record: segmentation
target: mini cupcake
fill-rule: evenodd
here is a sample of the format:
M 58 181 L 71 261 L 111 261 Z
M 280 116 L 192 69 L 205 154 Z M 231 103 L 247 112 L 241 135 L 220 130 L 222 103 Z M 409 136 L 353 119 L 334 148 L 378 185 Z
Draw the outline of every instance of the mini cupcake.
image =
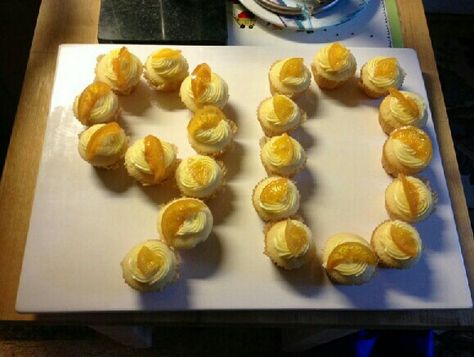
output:
M 359 83 L 359 85 L 364 92 L 371 98 L 376 98 L 384 96 L 388 94 L 388 90 L 390 87 L 401 88 L 405 75 L 405 71 L 401 68 L 397 59 L 393 57 L 383 57 L 379 56 L 371 59 L 361 68 Z
M 187 127 L 188 139 L 193 149 L 199 154 L 214 156 L 219 156 L 229 149 L 232 145 L 234 136 L 237 130 L 236 124 L 232 121 L 227 119 L 225 115 L 218 107 L 209 105 L 198 109 L 194 114 Z
M 354 76 L 357 66 L 355 58 L 349 50 L 338 42 L 327 45 L 320 49 L 316 54 L 311 65 L 311 69 L 313 74 L 314 79 L 320 88 L 325 89 L 333 89 L 338 87 L 349 81 Z
M 420 221 L 428 217 L 434 209 L 436 202 L 436 195 L 431 191 L 430 187 L 418 178 L 411 176 L 407 176 L 400 174 L 398 178 L 394 179 L 385 192 L 385 203 L 386 209 L 391 219 L 397 219 L 411 223 Z
M 150 86 L 154 89 L 160 91 L 173 91 L 178 90 L 182 82 L 188 75 L 188 64 L 186 60 L 182 55 L 180 50 L 176 50 L 168 48 L 164 48 L 154 52 L 150 55 L 148 57 L 145 63 L 144 70 L 144 75 Z
M 309 262 L 314 257 L 314 242 L 313 242 L 310 229 L 303 223 L 297 220 L 288 219 L 282 221 L 276 222 L 269 225 L 265 235 L 265 254 L 278 266 L 288 270 L 296 269 Z
M 117 168 L 119 163 L 123 158 L 128 146 L 128 139 L 123 129 L 115 122 L 111 122 L 107 124 L 96 124 L 83 131 L 79 136 L 78 150 L 81 157 L 92 165 L 97 167 L 106 168 Z
M 229 96 L 227 83 L 205 63 L 202 63 L 195 68 L 190 76 L 186 77 L 182 83 L 180 89 L 180 98 L 187 108 L 194 112 L 199 108 L 208 105 L 214 105 L 222 109 L 228 101 Z
M 384 132 L 388 135 L 395 129 L 400 128 L 398 127 L 409 125 L 421 128 L 426 125 L 427 117 L 427 111 L 426 106 L 422 98 L 418 95 L 412 92 L 404 91 L 399 91 L 394 88 L 389 88 L 389 95 L 384 98 L 379 107 L 379 122 Z
M 260 181 L 254 189 L 252 200 L 254 208 L 262 220 L 267 221 L 277 221 L 291 217 L 298 211 L 300 203 L 300 194 L 295 184 L 287 178 L 275 176 L 272 176 Z
M 432 157 L 432 143 L 427 133 L 422 130 L 412 126 L 405 126 L 394 130 L 384 143 L 382 157 L 382 165 L 386 172 L 392 176 L 396 176 L 400 173 L 408 175 L 414 175 L 425 169 L 431 161 Z
M 121 262 L 122 272 L 125 282 L 131 287 L 142 292 L 161 290 L 166 286 L 177 280 L 179 276 L 178 270 L 179 266 L 179 261 L 172 248 L 169 248 L 164 242 L 157 240 L 148 240 L 137 245 L 130 250 Z
M 179 198 L 165 205 L 159 212 L 157 227 L 161 238 L 169 245 L 178 249 L 190 249 L 203 242 L 209 237 L 213 227 L 213 217 L 211 212 L 207 206 L 200 200 L 192 198 Z
M 223 186 L 224 182 L 225 171 L 223 164 L 219 163 L 214 159 L 212 157 L 200 155 L 194 155 L 196 156 L 189 157 L 181 161 L 176 170 L 176 180 L 178 187 L 182 194 L 186 196 L 205 199 L 211 197 Z
M 327 240 L 324 251 L 323 262 L 323 266 L 331 280 L 341 284 L 350 285 L 358 285 L 368 282 L 375 272 L 378 260 L 370 245 L 362 237 L 349 233 L 340 233 L 332 236 Z
M 143 71 L 143 66 L 140 60 L 136 56 L 129 52 L 126 47 L 121 47 L 123 48 L 113 50 L 104 55 L 99 56 L 95 71 L 97 80 L 108 84 L 116 94 L 128 95 L 135 89 L 139 82 Z
M 257 116 L 263 131 L 264 131 L 265 135 L 270 137 L 292 131 L 301 125 L 307 118 L 306 113 L 300 109 L 296 103 L 286 96 L 277 94 L 277 95 L 266 99 L 261 102 L 257 110 Z
M 277 175 L 287 177 L 291 177 L 295 175 L 305 167 L 306 159 L 306 154 L 300 143 L 285 133 L 279 136 L 275 136 L 269 139 L 265 138 L 265 142 L 262 147 L 260 155 L 262 163 L 269 175 Z
M 413 265 L 419 260 L 422 250 L 422 242 L 416 228 L 409 224 L 399 220 L 395 220 L 391 221 L 387 220 L 379 225 L 373 232 L 371 240 L 371 245 L 380 260 L 381 264 L 387 267 L 401 269 L 408 268 Z
M 125 156 L 125 166 L 129 175 L 137 180 L 144 185 L 152 185 L 161 183 L 173 175 L 177 165 L 177 147 L 170 143 L 163 141 L 152 135 L 149 135 L 144 138 L 138 140 L 127 149 Z
M 79 96 L 76 97 L 73 106 L 73 112 L 77 119 L 84 125 L 88 126 L 101 123 L 105 123 L 115 121 L 119 115 L 120 109 L 118 98 L 112 90 L 110 86 L 102 82 L 94 82 L 86 87 Z
M 311 74 L 307 67 L 304 65 L 303 58 L 287 58 L 285 59 L 279 60 L 272 64 L 268 76 L 269 77 L 270 89 L 272 95 L 278 94 L 282 94 L 292 98 L 305 92 L 309 87 L 311 83 Z

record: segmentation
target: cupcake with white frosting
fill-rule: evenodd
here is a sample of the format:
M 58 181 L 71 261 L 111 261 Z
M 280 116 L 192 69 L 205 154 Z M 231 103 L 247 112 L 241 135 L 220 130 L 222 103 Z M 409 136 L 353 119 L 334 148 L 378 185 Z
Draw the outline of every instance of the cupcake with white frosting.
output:
M 179 50 L 164 48 L 154 52 L 148 56 L 144 66 L 144 75 L 151 87 L 156 90 L 161 91 L 173 91 L 178 90 L 183 80 L 188 76 L 188 63 Z
M 284 58 L 286 59 L 279 60 L 273 63 L 269 71 L 268 77 L 269 79 L 271 95 L 280 94 L 285 95 L 291 98 L 295 97 L 305 92 L 309 87 L 311 83 L 311 73 L 307 67 L 304 64 L 303 58 Z
M 305 166 L 307 156 L 301 144 L 290 136 L 285 133 L 282 135 L 264 139 L 264 143 L 261 149 L 260 156 L 263 165 L 269 175 L 276 175 L 288 177 L 292 177 L 302 170 Z
M 400 88 L 402 85 L 406 74 L 395 57 L 386 57 L 378 56 L 371 59 L 366 63 L 365 63 L 361 69 L 359 83 L 360 88 L 371 98 L 378 98 L 387 95 L 390 87 Z
M 140 80 L 143 70 L 143 66 L 138 57 L 128 51 L 127 47 L 121 47 L 123 48 L 113 50 L 104 55 L 99 56 L 95 71 L 97 80 L 108 84 L 116 94 L 128 95 L 136 88 Z
M 292 100 L 286 96 L 278 94 L 272 97 L 267 98 L 260 103 L 257 112 L 257 117 L 262 128 L 266 136 L 272 137 L 273 136 L 291 132 L 300 126 L 307 118 L 306 113 Z
M 179 268 L 179 260 L 172 248 L 168 247 L 165 243 L 159 240 L 148 240 L 133 247 L 126 255 L 121 262 L 122 272 L 125 282 L 131 287 L 142 292 L 161 290 L 166 286 L 174 282 L 179 276 L 178 270 Z
M 73 111 L 75 116 L 83 125 L 90 126 L 95 124 L 111 122 L 116 120 L 120 112 L 120 107 L 117 95 L 112 90 L 108 84 L 101 82 L 94 82 L 86 87 L 79 96 L 76 97 L 73 106 Z
M 171 246 L 180 249 L 190 249 L 207 240 L 212 230 L 213 224 L 213 217 L 211 212 L 207 206 L 201 200 L 192 198 L 181 198 L 170 202 L 160 209 L 157 225 L 160 237 Z

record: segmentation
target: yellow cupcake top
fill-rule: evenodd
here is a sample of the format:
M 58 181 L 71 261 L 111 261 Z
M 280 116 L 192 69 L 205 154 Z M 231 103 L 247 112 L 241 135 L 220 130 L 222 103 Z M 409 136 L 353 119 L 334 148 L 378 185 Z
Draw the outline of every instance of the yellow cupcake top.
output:
M 295 184 L 289 179 L 282 177 L 273 176 L 262 181 L 258 184 L 254 194 L 258 197 L 258 204 L 263 211 L 272 216 L 278 216 L 287 212 L 292 212 L 297 210 L 299 206 L 300 194 Z
M 285 133 L 284 134 L 270 138 L 262 147 L 261 152 L 262 161 L 273 170 L 285 175 L 292 173 L 297 168 L 304 164 L 307 157 L 300 143 Z
M 397 59 L 393 57 L 386 57 L 378 56 L 369 60 L 364 67 L 367 78 L 369 82 L 373 87 L 381 89 L 387 89 L 391 87 L 399 88 L 403 82 L 405 75 L 405 73 L 401 67 L 400 67 Z
M 176 50 L 168 48 L 164 48 L 150 54 L 145 63 L 145 67 L 148 76 L 151 81 L 158 84 L 173 81 L 182 81 L 188 74 L 188 64 L 186 60 L 182 55 L 180 50 Z
M 95 124 L 108 122 L 114 118 L 120 108 L 117 96 L 114 94 L 109 85 L 102 82 L 94 82 L 86 87 L 79 96 L 76 97 L 73 107 L 74 114 L 81 123 L 88 126 Z
M 387 142 L 394 154 L 401 164 L 407 167 L 417 168 L 426 166 L 432 160 L 432 143 L 427 133 L 421 129 L 411 126 L 405 126 L 394 130 L 390 135 Z
M 279 132 L 287 131 L 296 128 L 303 120 L 303 115 L 297 104 L 285 95 L 278 94 L 270 98 L 264 100 L 260 105 L 258 110 L 259 118 L 263 125 Z
M 270 237 L 278 254 L 281 258 L 289 260 L 294 258 L 298 258 L 306 254 L 311 244 L 311 231 L 305 224 L 297 220 L 287 219 L 287 220 L 275 223 L 275 224 L 269 232 Z
M 287 58 L 277 61 L 271 68 L 269 75 L 271 83 L 279 93 L 290 94 L 302 92 L 309 87 L 311 80 L 311 74 L 307 67 L 304 64 L 302 58 Z
M 384 247 L 384 250 L 387 255 L 393 259 L 401 261 L 412 259 L 418 256 L 422 249 L 422 243 L 419 235 L 415 227 L 405 222 L 398 220 L 391 221 L 387 221 L 383 223 L 377 228 L 376 233 L 377 236 L 380 240 Z
M 342 81 L 347 79 L 354 75 L 357 66 L 355 58 L 351 52 L 348 49 L 338 42 L 336 42 L 323 47 L 318 51 L 313 59 L 313 65 L 317 67 L 317 72 L 328 79 L 336 81 Z

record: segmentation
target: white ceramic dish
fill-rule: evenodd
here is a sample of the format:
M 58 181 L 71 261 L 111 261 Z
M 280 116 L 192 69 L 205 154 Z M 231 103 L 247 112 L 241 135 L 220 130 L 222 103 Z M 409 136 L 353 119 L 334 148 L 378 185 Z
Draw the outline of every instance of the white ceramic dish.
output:
M 211 237 L 206 243 L 182 254 L 183 261 L 181 279 L 162 292 L 141 294 L 128 287 L 123 281 L 119 262 L 128 250 L 138 242 L 156 237 L 156 220 L 159 206 L 173 197 L 173 192 L 162 188 L 144 188 L 128 179 L 123 170 L 115 171 L 96 170 L 82 160 L 77 152 L 77 136 L 83 127 L 73 116 L 71 108 L 75 96 L 93 80 L 96 57 L 115 47 L 110 45 L 64 45 L 59 50 L 56 74 L 17 300 L 17 311 L 25 312 L 136 311 L 222 309 L 405 309 L 462 308 L 472 306 L 471 298 L 431 116 L 426 127 L 434 143 L 434 160 L 422 176 L 428 178 L 440 197 L 434 215 L 418 225 L 425 247 L 421 260 L 415 267 L 406 271 L 380 269 L 372 281 L 359 287 L 333 285 L 321 271 L 319 264 L 298 271 L 284 272 L 276 268 L 264 254 L 263 225 L 251 205 L 252 188 L 266 175 L 259 159 L 259 141 L 262 135 L 255 113 L 259 102 L 270 95 L 267 80 L 267 70 L 276 59 L 291 56 L 302 56 L 308 64 L 320 46 L 288 46 L 269 49 L 258 47 L 181 47 L 192 68 L 205 61 L 229 83 L 230 99 L 225 111 L 240 126 L 235 151 L 223 158 L 229 169 L 228 187 L 224 194 L 210 202 L 216 224 Z M 354 84 L 324 94 L 313 84 L 302 104 L 310 118 L 295 135 L 308 152 L 308 169 L 295 178 L 303 196 L 302 213 L 313 232 L 319 253 L 329 235 L 343 231 L 353 232 L 369 239 L 374 228 L 387 217 L 384 207 L 384 191 L 390 180 L 382 168 L 380 158 L 385 135 L 377 123 L 377 100 L 367 99 Z M 122 121 L 132 140 L 153 133 L 178 145 L 180 157 L 190 156 L 193 152 L 187 141 L 185 128 L 190 114 L 181 104 L 177 94 L 156 94 L 142 82 L 136 92 L 120 99 L 124 109 Z M 352 48 L 359 67 L 373 55 L 396 56 L 407 73 L 404 89 L 416 91 L 426 99 L 426 92 L 416 54 L 410 49 Z M 129 46 L 143 61 L 157 46 Z

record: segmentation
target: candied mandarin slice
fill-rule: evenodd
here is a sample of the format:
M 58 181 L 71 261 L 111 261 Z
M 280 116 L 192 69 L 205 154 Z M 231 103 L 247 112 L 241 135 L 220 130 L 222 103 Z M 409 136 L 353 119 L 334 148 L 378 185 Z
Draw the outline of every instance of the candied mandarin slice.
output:
M 392 135 L 394 139 L 398 140 L 407 145 L 415 152 L 416 157 L 421 160 L 425 161 L 429 160 L 432 156 L 432 146 L 431 141 L 427 134 L 423 131 L 415 127 L 408 126 L 394 131 Z
M 328 270 L 332 270 L 341 264 L 345 264 L 364 263 L 370 265 L 377 265 L 377 259 L 375 255 L 370 248 L 361 243 L 355 242 L 346 242 L 348 243 L 343 243 L 335 247 L 329 255 L 326 267 Z
M 297 256 L 302 253 L 307 245 L 308 241 L 308 237 L 305 230 L 301 227 L 297 225 L 290 219 L 288 219 L 286 224 L 285 231 L 285 238 L 288 248 L 293 256 Z
M 302 76 L 304 72 L 304 67 L 303 58 L 291 58 L 287 60 L 286 60 L 281 68 L 279 75 L 280 82 L 281 81 L 282 81 L 289 77 L 297 77 L 297 78 Z
M 165 174 L 165 156 L 163 147 L 161 141 L 156 137 L 152 135 L 149 135 L 144 138 L 145 152 L 145 161 L 149 164 L 150 168 L 153 173 L 153 177 L 155 184 L 162 180 Z
M 156 254 L 146 246 L 143 246 L 140 250 L 137 257 L 137 266 L 144 276 L 148 278 L 151 277 L 159 271 L 164 262 L 162 257 Z
M 169 244 L 173 244 L 174 239 L 178 231 L 185 221 L 191 218 L 200 212 L 204 207 L 203 203 L 199 201 L 191 199 L 180 199 L 170 204 L 163 213 L 162 217 L 161 226 L 164 238 Z
M 392 222 L 390 229 L 390 234 L 394 243 L 400 250 L 406 254 L 411 257 L 415 257 L 418 253 L 418 246 L 417 242 L 413 236 L 410 231 Z
M 329 65 L 330 65 L 332 69 L 336 71 L 341 69 L 343 67 L 344 63 L 347 58 L 349 51 L 343 46 L 339 43 L 337 42 L 333 44 L 332 44 L 328 52 L 328 57 Z
M 285 178 L 279 178 L 272 181 L 264 187 L 260 195 L 260 198 L 262 202 L 270 204 L 277 203 L 282 203 L 286 201 L 288 193 L 288 180 Z
M 275 113 L 277 117 L 284 126 L 288 121 L 294 110 L 294 103 L 287 96 L 283 95 L 276 95 L 272 98 L 273 104 L 273 106 Z
M 388 90 L 391 96 L 396 98 L 402 106 L 404 108 L 414 117 L 419 117 L 419 109 L 414 99 L 408 96 L 406 96 L 399 91 L 395 88 L 391 86 Z
M 189 167 L 190 173 L 193 178 L 198 184 L 203 186 L 208 184 L 210 179 L 211 173 L 211 171 L 207 163 L 202 160 L 198 159 L 192 159 L 191 161 L 190 159 Z
M 410 212 L 414 217 L 417 213 L 419 201 L 419 196 L 418 191 L 417 191 L 415 186 L 410 182 L 409 181 L 405 175 L 400 173 L 399 176 L 398 176 L 402 183 L 404 192 L 408 202 Z
M 275 139 L 273 143 L 273 152 L 284 164 L 288 164 L 292 161 L 294 153 L 294 147 L 290 137 L 285 133 Z
M 110 135 L 114 135 L 119 133 L 124 130 L 115 122 L 111 122 L 104 125 L 94 132 L 91 136 L 87 145 L 86 150 L 86 156 L 88 160 L 91 160 L 95 155 L 103 139 L 104 138 Z
M 112 61 L 113 72 L 114 72 L 117 78 L 117 83 L 118 87 L 123 87 L 126 83 L 126 73 L 128 73 L 130 69 L 131 63 L 131 56 L 129 52 L 126 47 L 122 47 L 119 51 L 118 54 Z
M 106 83 L 100 82 L 94 82 L 85 88 L 85 89 L 81 94 L 78 101 L 78 116 L 82 123 L 86 125 L 90 125 L 90 115 L 94 106 L 99 99 L 110 92 L 111 88 Z
M 382 77 L 392 79 L 394 79 L 397 73 L 397 59 L 393 57 L 389 57 L 381 60 L 377 62 L 374 73 L 376 77 Z
M 152 58 L 157 60 L 164 59 L 174 59 L 178 58 L 181 54 L 181 51 L 168 48 L 163 48 L 165 49 L 162 49 L 152 55 Z
M 208 64 L 202 63 L 197 66 L 193 71 L 191 75 L 191 87 L 195 102 L 199 102 L 199 100 L 202 95 L 208 87 L 211 81 L 211 77 L 212 71 Z
M 199 131 L 203 131 L 214 128 L 223 120 L 225 119 L 225 115 L 218 107 L 212 106 L 206 106 L 197 110 L 188 125 L 188 132 L 192 135 L 196 134 Z

